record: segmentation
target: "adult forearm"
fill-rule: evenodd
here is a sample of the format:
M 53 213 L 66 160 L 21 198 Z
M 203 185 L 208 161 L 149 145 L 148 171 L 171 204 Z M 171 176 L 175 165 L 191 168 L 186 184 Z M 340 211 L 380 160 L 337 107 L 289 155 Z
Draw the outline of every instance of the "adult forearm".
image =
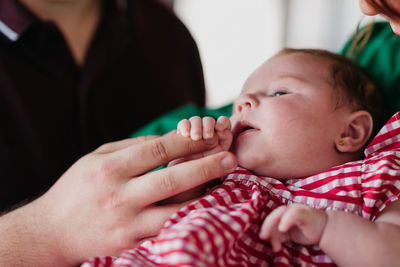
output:
M 353 214 L 337 211 L 327 211 L 328 217 L 326 226 L 320 242 L 320 246 L 323 251 L 332 258 L 334 262 L 340 266 L 396 266 L 400 261 L 400 227 L 396 225 L 384 222 L 376 223 L 369 221 Z
M 0 266 L 66 266 L 66 264 L 60 256 L 61 254 L 58 245 L 54 240 L 54 235 L 50 233 L 53 228 L 46 221 L 45 211 L 38 212 L 36 201 L 0 217 Z

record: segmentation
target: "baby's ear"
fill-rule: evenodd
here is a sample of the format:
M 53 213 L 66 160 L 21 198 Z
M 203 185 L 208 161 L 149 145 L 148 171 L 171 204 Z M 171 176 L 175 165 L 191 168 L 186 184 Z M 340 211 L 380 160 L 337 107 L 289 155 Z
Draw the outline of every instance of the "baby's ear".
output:
M 366 143 L 370 137 L 373 129 L 373 122 L 371 114 L 369 112 L 362 110 L 356 111 L 350 114 L 346 121 L 345 127 L 335 140 L 335 144 L 338 151 L 343 152 L 356 152 L 360 150 Z

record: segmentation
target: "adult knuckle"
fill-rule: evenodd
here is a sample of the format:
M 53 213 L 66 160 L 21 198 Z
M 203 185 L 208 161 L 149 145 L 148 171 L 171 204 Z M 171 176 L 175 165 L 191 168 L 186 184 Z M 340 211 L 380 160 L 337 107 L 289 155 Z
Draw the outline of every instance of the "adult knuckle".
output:
M 106 143 L 102 145 L 97 148 L 96 151 L 99 152 L 105 151 L 109 149 L 111 145 L 110 143 Z
M 184 142 L 183 145 L 184 148 L 183 148 L 185 152 L 187 152 L 188 155 L 190 155 L 197 152 L 196 149 L 195 143 L 190 141 L 186 142 Z
M 132 144 L 135 144 L 145 142 L 152 139 L 152 137 L 150 136 L 140 136 L 132 139 Z
M 201 178 L 205 179 L 206 178 L 213 178 L 213 173 L 211 169 L 207 167 L 206 167 L 203 165 L 204 166 L 200 166 L 199 171 Z
M 165 191 L 168 193 L 174 193 L 177 189 L 179 185 L 177 181 L 174 176 L 170 174 L 165 174 L 167 175 L 162 176 L 160 185 L 163 189 Z
M 167 161 L 169 160 L 169 156 L 166 148 L 164 144 L 159 140 L 155 140 L 153 143 L 152 148 L 152 154 L 154 158 L 159 159 L 163 161 Z
M 99 160 L 98 165 L 96 169 L 96 174 L 97 178 L 103 178 L 107 179 L 111 176 L 113 175 L 115 167 L 114 169 L 114 166 L 115 164 L 111 162 L 111 161 L 107 159 L 102 159 L 104 160 Z
M 100 204 L 102 204 L 105 210 L 115 212 L 117 212 L 120 208 L 125 206 L 126 202 L 121 196 L 119 192 L 114 189 L 106 193 Z

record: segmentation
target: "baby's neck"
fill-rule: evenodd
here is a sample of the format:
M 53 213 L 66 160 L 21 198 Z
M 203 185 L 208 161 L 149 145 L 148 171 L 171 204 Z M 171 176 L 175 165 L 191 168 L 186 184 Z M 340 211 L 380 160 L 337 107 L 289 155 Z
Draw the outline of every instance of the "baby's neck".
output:
M 328 170 L 335 167 L 351 162 L 361 160 L 365 158 L 363 152 L 359 151 L 360 152 L 348 153 L 343 153 L 339 152 L 338 157 L 336 157 L 334 161 L 332 161 L 330 165 L 326 166 L 315 166 L 315 168 L 311 169 L 306 173 L 302 172 L 304 169 L 299 170 L 299 172 L 294 171 L 290 173 L 286 172 L 284 173 L 279 171 L 274 173 L 269 172 L 267 168 L 263 171 L 259 171 L 248 169 L 248 170 L 256 175 L 266 177 L 270 177 L 278 180 L 284 183 L 289 180 L 296 179 L 301 179 L 309 177 Z

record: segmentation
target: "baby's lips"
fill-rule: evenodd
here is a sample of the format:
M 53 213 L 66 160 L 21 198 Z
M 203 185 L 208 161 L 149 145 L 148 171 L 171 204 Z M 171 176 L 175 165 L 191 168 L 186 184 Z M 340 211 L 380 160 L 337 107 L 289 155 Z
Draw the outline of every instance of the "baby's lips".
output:
M 239 121 L 235 124 L 232 133 L 233 131 L 234 138 L 244 130 L 250 128 L 259 129 L 255 125 L 247 121 L 243 120 Z

